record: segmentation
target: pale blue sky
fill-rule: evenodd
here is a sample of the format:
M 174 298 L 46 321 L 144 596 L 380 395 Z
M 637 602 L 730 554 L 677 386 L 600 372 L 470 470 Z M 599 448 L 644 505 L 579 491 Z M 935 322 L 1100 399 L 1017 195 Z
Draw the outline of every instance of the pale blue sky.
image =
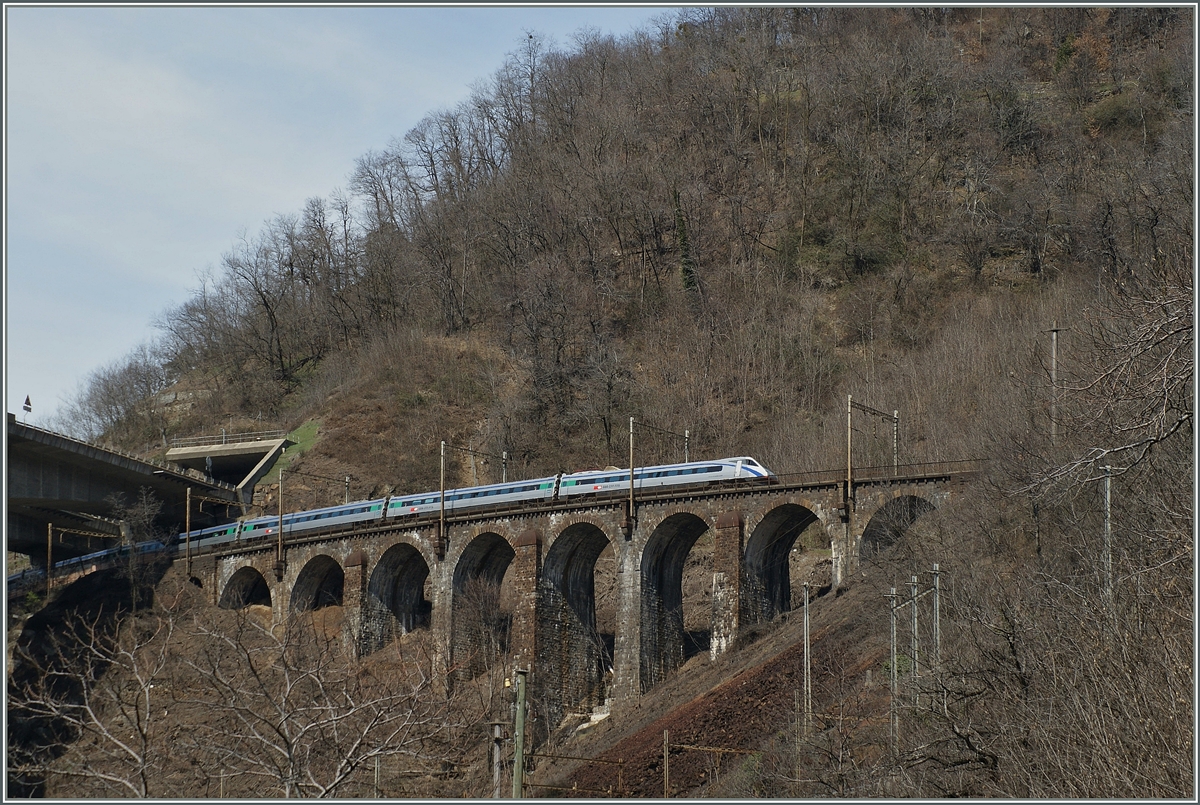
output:
M 44 423 L 96 368 L 111 363 L 155 336 L 154 317 L 186 300 L 200 273 L 218 264 L 243 230 L 253 236 L 272 216 L 299 212 L 306 200 L 346 187 L 356 158 L 403 135 L 429 112 L 454 106 L 467 97 L 473 83 L 488 79 L 531 30 L 566 49 L 583 27 L 622 36 L 672 11 L 664 6 L 361 7 L 61 7 L 5 5 L 5 409 L 24 419 L 21 407 L 27 394 L 34 404 L 29 423 Z

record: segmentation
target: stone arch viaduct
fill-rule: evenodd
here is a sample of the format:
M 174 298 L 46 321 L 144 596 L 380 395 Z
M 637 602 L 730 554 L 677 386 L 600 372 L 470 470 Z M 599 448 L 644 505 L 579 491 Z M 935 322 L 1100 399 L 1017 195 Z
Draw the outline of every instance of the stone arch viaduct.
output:
M 276 544 L 229 545 L 194 560 L 191 573 L 217 606 L 236 609 L 253 604 L 268 604 L 276 620 L 334 603 L 343 606 L 343 642 L 361 655 L 375 651 L 396 636 L 417 629 L 431 629 L 436 661 L 448 682 L 474 676 L 490 658 L 480 645 L 479 608 L 493 628 L 504 630 L 513 666 L 531 669 L 530 680 L 549 723 L 607 702 L 620 707 L 654 686 L 686 658 L 681 588 L 685 559 L 700 536 L 712 532 L 712 608 L 708 646 L 713 659 L 729 648 L 742 629 L 790 609 L 789 556 L 801 533 L 813 528 L 832 559 L 832 587 L 844 586 L 864 555 L 892 540 L 922 514 L 942 506 L 978 473 L 974 463 L 950 463 L 890 468 L 875 475 L 860 470 L 852 482 L 826 474 L 781 477 L 779 484 L 732 485 L 638 496 L 630 523 L 627 497 L 617 496 L 519 508 L 484 510 L 447 519 L 446 539 L 439 542 L 437 517 L 289 538 L 284 547 L 284 563 L 278 565 Z M 615 576 L 615 623 L 601 632 L 596 621 L 595 568 L 600 555 L 611 544 Z M 511 612 L 500 613 L 495 598 L 480 602 L 472 587 L 496 590 L 502 580 L 511 592 Z

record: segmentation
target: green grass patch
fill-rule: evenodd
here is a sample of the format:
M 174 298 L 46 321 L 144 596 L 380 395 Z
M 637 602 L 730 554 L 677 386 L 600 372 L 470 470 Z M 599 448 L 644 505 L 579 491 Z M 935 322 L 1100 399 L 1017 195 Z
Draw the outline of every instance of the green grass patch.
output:
M 271 469 L 258 483 L 262 484 L 269 484 L 278 483 L 280 469 L 287 470 L 291 464 L 295 460 L 315 444 L 321 423 L 319 419 L 310 419 L 288 434 L 287 439 L 295 444 L 288 447 L 282 456 L 277 459 Z

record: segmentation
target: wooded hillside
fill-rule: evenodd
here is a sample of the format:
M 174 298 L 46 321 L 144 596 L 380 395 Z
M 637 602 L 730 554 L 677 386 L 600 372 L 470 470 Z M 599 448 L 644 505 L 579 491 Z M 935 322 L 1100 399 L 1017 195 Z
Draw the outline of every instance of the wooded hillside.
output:
M 849 392 L 868 404 L 901 411 L 906 460 L 957 458 L 985 453 L 978 423 L 1015 415 L 1011 377 L 1026 385 L 1046 353 L 1051 320 L 1069 326 L 1085 306 L 1104 303 L 1130 279 L 1191 257 L 1192 63 L 1190 16 L 1182 9 L 1015 9 L 934 11 L 867 8 L 692 10 L 624 42 L 582 32 L 571 48 L 551 51 L 534 35 L 460 107 L 433 112 L 410 133 L 359 159 L 347 189 L 273 221 L 234 244 L 202 288 L 161 319 L 162 340 L 98 372 L 71 412 L 73 429 L 140 450 L 171 436 L 206 431 L 228 416 L 287 423 L 371 401 L 380 415 L 361 424 L 399 447 L 356 476 L 401 485 L 426 481 L 441 438 L 519 457 L 530 472 L 609 463 L 624 452 L 628 416 L 694 435 L 705 453 L 753 452 L 780 470 L 837 466 L 839 441 L 827 433 Z M 184 415 L 151 402 L 175 382 L 205 401 Z
M 157 451 L 169 437 L 321 422 L 317 443 L 294 465 L 353 480 L 355 496 L 437 488 L 439 440 L 514 458 L 515 472 L 531 475 L 624 463 L 628 417 L 692 436 L 692 456 L 753 455 L 778 473 L 843 466 L 846 396 L 901 415 L 900 462 L 987 457 L 994 463 L 986 490 L 890 559 L 892 571 L 936 561 L 960 579 L 945 639 L 955 667 L 919 728 L 919 748 L 892 764 L 856 766 L 851 796 L 1193 796 L 1193 432 L 1194 12 L 1191 8 L 690 9 L 626 40 L 585 33 L 561 50 L 532 35 L 462 106 L 431 112 L 414 130 L 359 158 L 345 188 L 238 240 L 199 289 L 161 319 L 161 339 L 96 372 L 59 425 L 130 450 Z M 891 463 L 891 433 L 864 425 L 853 456 L 858 466 Z M 1104 549 L 1103 477 L 1113 474 L 1109 548 Z M 648 459 L 675 459 L 677 443 L 647 443 Z M 779 796 L 831 793 L 784 780 Z M 1049 330 L 1062 328 L 1052 385 Z M 464 462 L 450 482 L 472 480 Z

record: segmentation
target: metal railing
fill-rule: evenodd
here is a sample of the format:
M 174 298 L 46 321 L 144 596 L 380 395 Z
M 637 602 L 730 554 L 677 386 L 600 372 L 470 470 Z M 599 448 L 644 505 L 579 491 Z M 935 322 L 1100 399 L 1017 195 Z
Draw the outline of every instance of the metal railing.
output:
M 617 781 L 615 790 L 612 786 L 605 789 L 581 788 L 576 781 L 569 785 L 539 784 L 525 779 L 524 787 L 546 789 L 576 793 L 587 793 L 620 798 L 625 796 L 623 781 L 625 760 L 621 759 L 615 760 L 568 755 L 544 753 L 531 753 L 526 757 L 531 760 L 536 759 L 552 759 L 582 761 L 586 764 L 598 764 L 615 765 L 617 769 Z
M 854 483 L 860 482 L 895 479 L 916 479 L 982 471 L 986 461 L 978 459 L 966 459 L 893 465 L 871 466 L 853 466 L 852 470 Z M 775 475 L 780 484 L 790 486 L 818 485 L 844 482 L 846 477 L 846 468 L 790 473 L 782 473 Z
M 894 478 L 924 478 L 976 472 L 983 470 L 985 461 L 977 459 L 967 459 L 906 464 L 897 466 L 889 465 L 869 467 L 853 467 L 853 476 L 855 481 L 884 480 Z
M 257 432 L 227 433 L 223 429 L 220 435 L 176 438 L 171 439 L 171 448 L 205 446 L 245 442 L 277 440 L 287 436 L 287 431 L 277 430 Z

